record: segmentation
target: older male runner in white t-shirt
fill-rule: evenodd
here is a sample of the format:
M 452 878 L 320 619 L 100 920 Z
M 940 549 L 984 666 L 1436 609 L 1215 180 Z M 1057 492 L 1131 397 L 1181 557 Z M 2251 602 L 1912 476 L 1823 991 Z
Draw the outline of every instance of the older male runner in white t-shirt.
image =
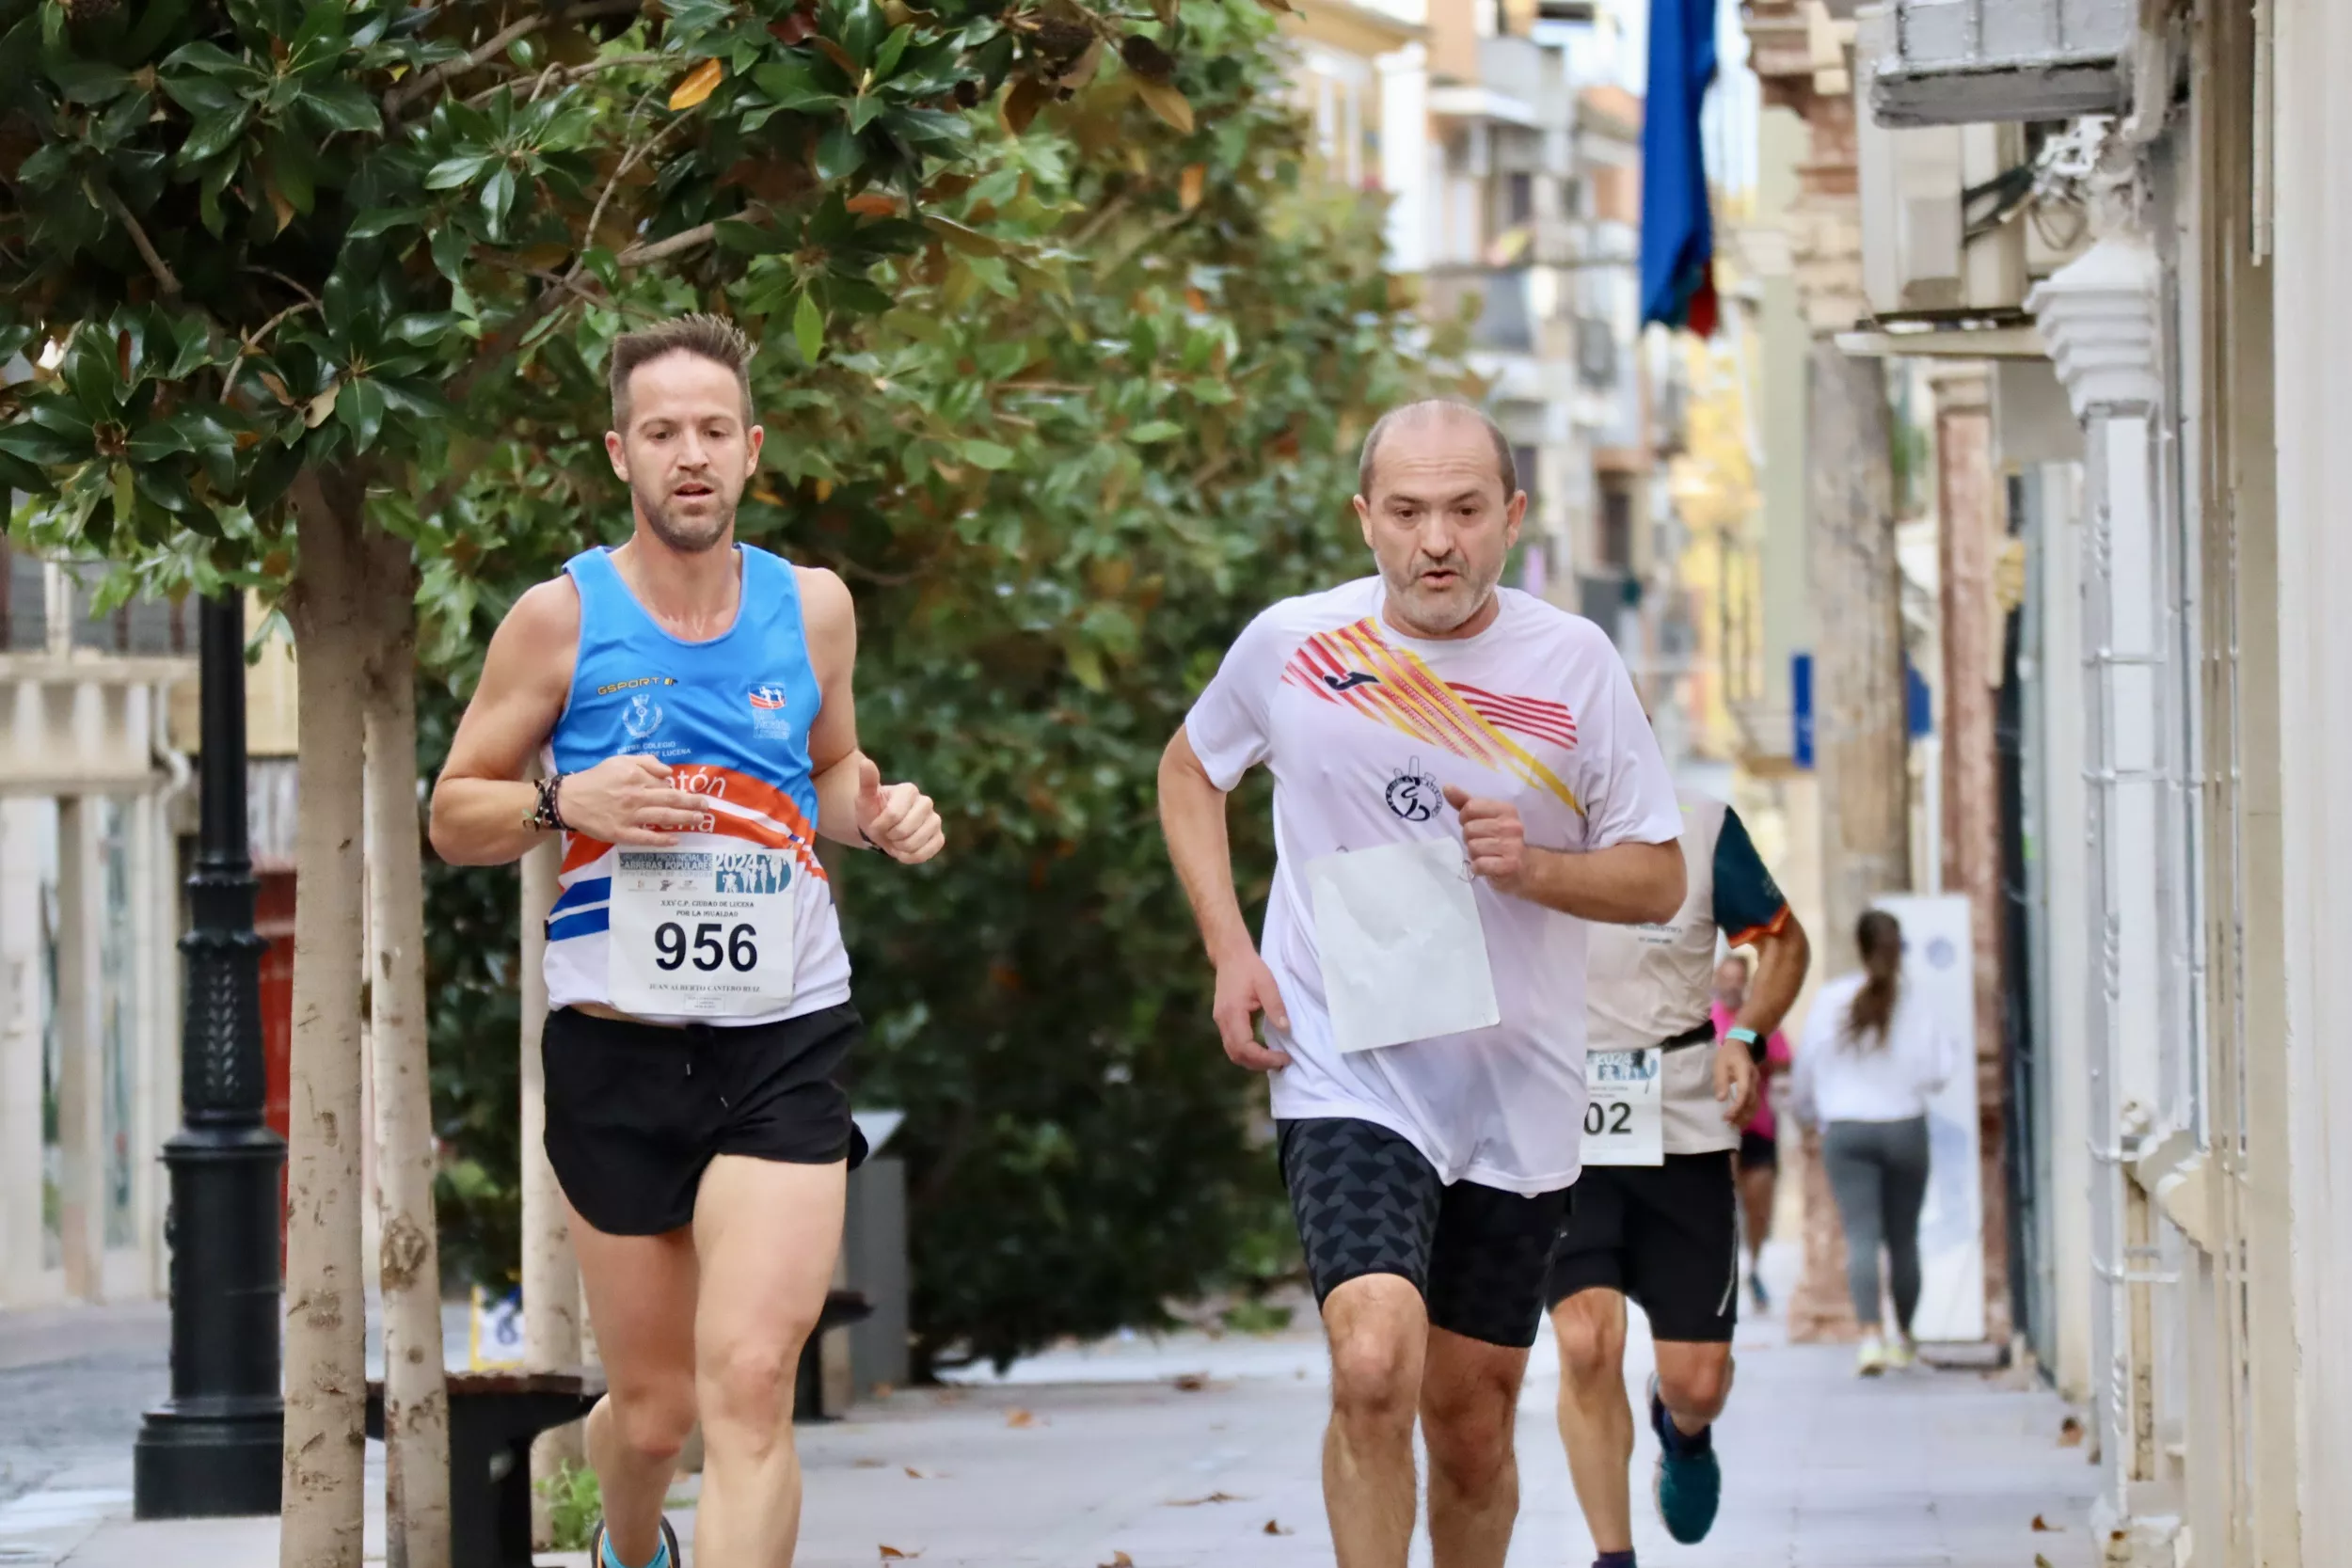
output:
M 1160 772 L 1162 823 L 1216 972 L 1215 1013 L 1228 1053 L 1240 1067 L 1271 1072 L 1281 1164 L 1331 1347 L 1333 1412 L 1323 1452 L 1327 1507 L 1342 1568 L 1405 1568 L 1415 1513 L 1413 1427 L 1418 1410 L 1430 1457 L 1430 1534 L 1438 1568 L 1502 1568 L 1518 1507 L 1512 1424 L 1526 1356 L 1542 1318 L 1546 1272 L 1578 1162 L 1583 1111 L 1585 922 L 1661 922 L 1682 903 L 1685 876 L 1676 792 L 1620 658 L 1595 625 L 1497 583 L 1526 511 L 1508 444 L 1485 416 L 1462 404 L 1425 402 L 1391 412 L 1365 440 L 1356 506 L 1379 575 L 1274 605 L 1247 627 L 1168 749 Z M 1278 867 L 1261 948 L 1252 942 L 1233 888 L 1225 797 L 1258 762 L 1274 771 Z

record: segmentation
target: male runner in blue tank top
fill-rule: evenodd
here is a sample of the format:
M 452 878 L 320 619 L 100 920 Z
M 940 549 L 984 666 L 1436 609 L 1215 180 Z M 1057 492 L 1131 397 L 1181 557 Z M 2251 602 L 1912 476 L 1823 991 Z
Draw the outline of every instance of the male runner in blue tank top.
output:
M 792 1560 L 802 1494 L 790 1427 L 795 1370 L 834 1274 L 849 1169 L 863 1153 L 834 1072 L 860 1034 L 836 916 L 815 838 L 876 847 L 909 864 L 937 854 L 944 835 L 933 803 L 912 783 L 886 785 L 857 746 L 851 685 L 856 628 L 850 592 L 832 571 L 796 566 L 734 540 L 735 509 L 762 449 L 744 372 L 753 345 L 728 322 L 689 315 L 620 338 L 612 353 L 610 460 L 633 497 L 633 536 L 618 548 L 590 547 L 518 600 L 497 633 L 433 799 L 432 843 L 453 863 L 504 863 L 561 833 L 562 890 L 547 930 L 546 1148 L 561 1184 L 610 1390 L 588 1418 L 588 1448 L 606 1512 L 592 1546 L 598 1568 L 677 1568 L 676 1546 L 660 1511 L 682 1444 L 699 1418 L 707 1451 L 696 1533 L 701 1568 L 771 1568 Z

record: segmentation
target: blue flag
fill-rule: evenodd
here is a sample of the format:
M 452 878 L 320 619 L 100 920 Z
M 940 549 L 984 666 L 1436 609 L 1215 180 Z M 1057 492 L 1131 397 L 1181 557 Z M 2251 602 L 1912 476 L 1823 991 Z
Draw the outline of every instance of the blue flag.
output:
M 1644 120 L 1640 276 L 1643 323 L 1658 322 L 1708 336 L 1717 323 L 1717 302 L 1711 278 L 1712 231 L 1700 119 L 1704 100 L 1718 72 L 1714 0 L 1652 0 L 1648 29 L 1647 93 Z

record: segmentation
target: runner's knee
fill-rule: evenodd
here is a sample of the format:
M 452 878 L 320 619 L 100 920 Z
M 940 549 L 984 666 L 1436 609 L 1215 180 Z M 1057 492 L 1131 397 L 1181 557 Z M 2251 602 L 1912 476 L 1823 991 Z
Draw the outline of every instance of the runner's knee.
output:
M 1677 1358 L 1672 1363 L 1661 1356 L 1660 1391 L 1669 1409 L 1681 1416 L 1710 1421 L 1720 1413 L 1728 1400 L 1733 1379 L 1733 1368 L 1729 1354 L 1699 1355 Z
M 1473 1372 L 1442 1380 L 1432 1378 L 1422 1401 L 1422 1431 L 1432 1465 L 1458 1487 L 1476 1490 L 1507 1469 L 1513 1455 L 1513 1433 L 1518 1388 L 1517 1370 L 1498 1368 L 1489 1373 Z
M 747 1435 L 760 1448 L 788 1426 L 792 1417 L 800 1340 L 764 1337 L 739 1340 L 706 1355 L 700 1377 L 706 1427 L 714 1441 L 739 1440 Z
M 1409 1425 L 1415 1413 L 1419 1378 L 1413 1348 L 1405 1336 L 1380 1324 L 1363 1324 L 1334 1336 L 1331 1345 L 1333 1406 L 1344 1420 Z
M 612 1388 L 610 1404 L 613 1430 L 624 1446 L 642 1460 L 658 1462 L 675 1458 L 697 1421 L 694 1391 L 690 1379 L 680 1377 Z
M 1626 1332 L 1620 1316 L 1598 1309 L 1598 1293 L 1586 1292 L 1567 1298 L 1553 1314 L 1564 1374 L 1580 1383 L 1599 1378 L 1621 1379 Z

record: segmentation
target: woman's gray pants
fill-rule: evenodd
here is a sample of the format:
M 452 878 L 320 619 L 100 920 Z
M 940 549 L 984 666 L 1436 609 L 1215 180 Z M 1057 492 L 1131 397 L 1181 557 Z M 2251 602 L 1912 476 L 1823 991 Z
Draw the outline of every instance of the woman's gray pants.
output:
M 1832 1121 L 1822 1139 L 1825 1169 L 1842 1221 L 1848 1250 L 1848 1283 L 1854 1314 L 1859 1322 L 1871 1324 L 1881 1320 L 1880 1251 L 1885 1249 L 1898 1328 L 1908 1336 L 1922 1287 L 1917 1233 L 1930 1167 L 1930 1142 L 1926 1117 L 1899 1121 Z

